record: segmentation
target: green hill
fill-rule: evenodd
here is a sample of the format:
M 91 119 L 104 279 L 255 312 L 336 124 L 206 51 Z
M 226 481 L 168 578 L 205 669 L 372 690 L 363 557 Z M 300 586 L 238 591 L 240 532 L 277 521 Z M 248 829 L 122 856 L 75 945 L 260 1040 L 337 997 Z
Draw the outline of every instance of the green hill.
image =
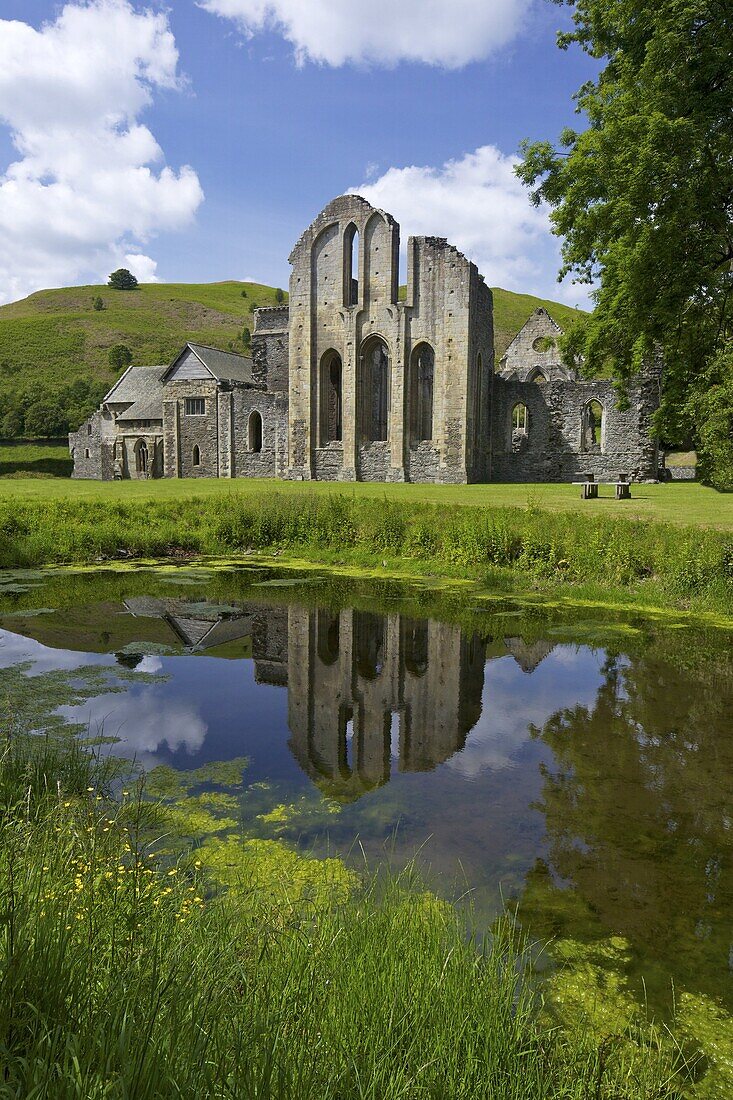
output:
M 136 365 L 167 364 L 187 339 L 243 353 L 243 329 L 253 327 L 252 311 L 255 307 L 275 305 L 275 287 L 231 281 L 211 284 L 144 284 L 134 291 L 116 291 L 104 286 L 85 286 L 38 292 L 21 301 L 0 307 L 0 408 L 20 410 L 12 414 L 20 425 L 23 410 L 40 402 L 65 408 L 69 421 L 81 421 L 119 374 L 109 366 L 109 348 L 120 343 L 130 348 Z M 564 328 L 580 314 L 571 307 L 495 288 L 495 342 L 499 356 L 535 307 L 543 304 Z M 0 435 L 22 434 L 13 425 L 6 410 L 0 417 Z M 32 430 L 28 434 L 59 434 L 65 429 L 62 420 L 47 432 Z M 93 305 L 95 297 L 101 297 L 105 307 L 98 312 Z

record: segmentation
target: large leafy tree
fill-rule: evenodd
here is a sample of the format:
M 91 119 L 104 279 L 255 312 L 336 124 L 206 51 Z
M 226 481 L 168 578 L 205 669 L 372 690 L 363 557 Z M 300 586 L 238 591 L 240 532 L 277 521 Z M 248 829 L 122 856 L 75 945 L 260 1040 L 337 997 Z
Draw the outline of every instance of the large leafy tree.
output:
M 519 175 L 532 189 L 533 200 L 550 204 L 554 230 L 563 238 L 563 274 L 597 284 L 594 312 L 570 334 L 565 346 L 569 355 L 582 355 L 591 370 L 610 366 L 622 383 L 659 347 L 664 351 L 666 370 L 664 396 L 658 425 L 668 442 L 694 443 L 700 448 L 709 478 L 721 487 L 733 487 L 733 6 L 729 0 L 554 0 L 573 7 L 574 29 L 558 38 L 562 49 L 576 44 L 599 61 L 599 75 L 576 93 L 577 110 L 588 122 L 583 129 L 565 129 L 557 142 L 525 143 Z

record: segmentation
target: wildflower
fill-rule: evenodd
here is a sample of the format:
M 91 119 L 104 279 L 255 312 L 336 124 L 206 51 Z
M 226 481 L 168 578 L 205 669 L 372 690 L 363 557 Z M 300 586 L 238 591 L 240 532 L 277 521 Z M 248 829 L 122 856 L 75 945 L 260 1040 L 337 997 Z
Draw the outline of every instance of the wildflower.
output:
M 172 876 L 178 874 L 177 869 L 173 868 L 175 869 L 171 869 L 168 873 L 168 876 Z

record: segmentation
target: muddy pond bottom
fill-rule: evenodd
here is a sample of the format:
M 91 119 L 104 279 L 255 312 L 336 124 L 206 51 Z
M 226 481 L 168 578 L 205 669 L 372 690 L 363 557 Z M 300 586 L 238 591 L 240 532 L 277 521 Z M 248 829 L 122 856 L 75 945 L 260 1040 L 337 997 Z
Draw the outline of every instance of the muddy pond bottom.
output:
M 103 573 L 19 572 L 0 575 L 0 697 L 9 702 L 13 723 L 26 730 L 70 729 L 108 741 L 108 751 L 134 759 L 148 771 L 164 766 L 189 772 L 215 762 L 238 760 L 242 778 L 237 827 L 248 835 L 281 840 L 314 854 L 401 866 L 417 854 L 431 888 L 469 903 L 485 926 L 507 904 L 536 941 L 584 945 L 664 1013 L 672 1001 L 672 988 L 708 998 L 727 1011 L 733 1006 L 733 658 L 729 632 L 606 612 L 549 611 L 480 593 L 459 600 L 422 589 L 271 572 L 263 568 L 217 569 L 203 567 Z

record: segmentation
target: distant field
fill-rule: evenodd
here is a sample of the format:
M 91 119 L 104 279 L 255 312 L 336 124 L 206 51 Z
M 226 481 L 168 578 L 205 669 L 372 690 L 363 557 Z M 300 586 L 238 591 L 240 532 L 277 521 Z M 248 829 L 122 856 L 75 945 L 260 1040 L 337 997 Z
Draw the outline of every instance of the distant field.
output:
M 117 375 L 109 367 L 108 357 L 111 346 L 122 343 L 130 348 L 136 365 L 167 364 L 187 340 L 244 353 L 243 328 L 253 329 L 253 308 L 275 305 L 276 289 L 265 285 L 232 281 L 210 284 L 144 284 L 134 291 L 116 291 L 104 286 L 85 286 L 38 292 L 21 301 L 0 307 L 0 394 L 11 391 L 21 382 L 37 381 L 50 390 L 80 379 L 95 379 L 111 385 Z M 496 288 L 493 292 L 496 354 L 500 355 L 536 306 L 545 305 L 561 326 L 571 325 L 580 314 L 568 306 Z M 104 309 L 97 312 L 92 305 L 95 297 L 102 297 Z
M 256 496 L 337 493 L 366 498 L 411 502 L 430 501 L 451 507 L 465 505 L 514 507 L 612 517 L 636 518 L 687 526 L 699 525 L 733 531 L 733 494 L 722 494 L 698 484 L 686 482 L 632 486 L 632 500 L 616 502 L 611 487 L 601 487 L 601 497 L 595 501 L 580 501 L 578 488 L 567 484 L 438 486 L 367 483 L 309 483 L 240 479 L 234 481 L 210 479 L 99 483 L 90 481 L 15 479 L 0 479 L 0 500 L 57 500 L 188 500 L 215 495 Z
M 70 478 L 73 465 L 70 455 L 67 440 L 19 440 L 0 442 L 0 478 L 32 477 L 39 478 Z

